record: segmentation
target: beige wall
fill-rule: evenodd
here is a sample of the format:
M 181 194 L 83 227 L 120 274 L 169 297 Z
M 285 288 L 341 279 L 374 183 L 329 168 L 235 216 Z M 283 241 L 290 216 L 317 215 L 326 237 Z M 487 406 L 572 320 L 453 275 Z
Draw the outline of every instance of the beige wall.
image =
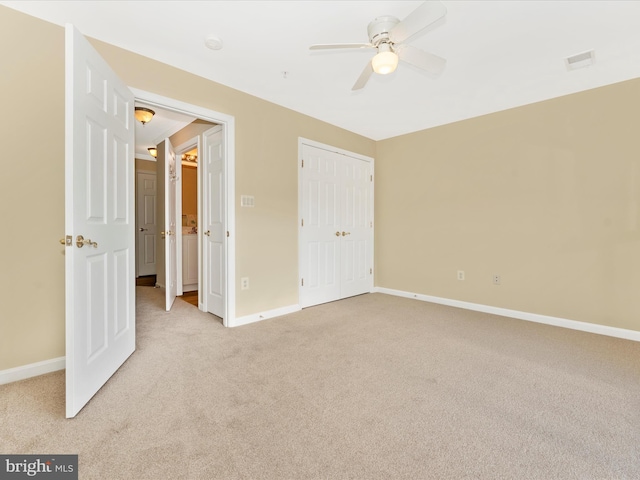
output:
M 64 236 L 64 52 L 64 33 L 62 29 L 42 22 L 24 21 L 28 18 L 0 6 L 0 89 L 2 93 L 0 123 L 3 141 L 3 171 L 0 175 L 0 215 L 3 225 L 12 232 L 3 236 L 0 257 L 0 302 L 2 309 L 0 316 L 0 370 L 64 356 L 64 247 L 57 242 Z
M 146 160 L 142 159 L 136 159 L 135 164 L 136 171 L 140 171 L 151 172 L 156 173 L 157 162 L 155 161 Z
M 638 143 L 640 80 L 635 80 L 378 142 L 376 156 L 375 227 L 375 280 L 377 286 L 640 331 L 640 148 Z M 492 274 L 501 274 L 501 286 L 492 285 Z M 457 281 L 456 271 L 465 270 L 467 280 Z
M 64 356 L 64 248 L 57 242 L 64 234 L 64 34 L 63 28 L 0 6 L 0 91 L 4 92 L 0 127 L 5 134 L 4 171 L 0 178 L 2 220 L 18 234 L 5 236 L 0 256 L 0 287 L 3 311 L 0 321 L 0 370 Z M 297 303 L 297 143 L 300 136 L 370 156 L 375 153 L 375 142 L 319 121 L 185 72 L 109 45 L 93 42 L 101 54 L 129 86 L 234 116 L 236 120 L 236 193 L 256 195 L 256 208 L 237 210 L 235 238 L 237 254 L 237 278 L 249 276 L 252 289 L 238 292 L 236 310 L 240 316 Z M 23 175 L 24 165 L 29 165 L 30 176 Z
M 182 215 L 197 215 L 197 167 L 184 165 L 182 167 Z
M 197 119 L 170 137 L 173 147 L 178 147 L 200 135 L 214 126 L 215 124 L 205 120 Z

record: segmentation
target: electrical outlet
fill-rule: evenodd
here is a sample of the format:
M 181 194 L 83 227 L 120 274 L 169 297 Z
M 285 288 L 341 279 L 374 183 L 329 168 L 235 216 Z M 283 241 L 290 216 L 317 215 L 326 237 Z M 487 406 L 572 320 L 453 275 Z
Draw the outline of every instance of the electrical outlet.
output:
M 465 272 L 462 270 L 458 270 L 457 273 L 457 279 L 463 281 L 461 280 L 465 280 Z
M 244 290 L 248 290 L 249 288 L 249 278 L 247 277 L 242 277 L 241 280 L 241 289 Z
M 492 278 L 493 280 L 493 284 L 496 285 L 500 285 L 501 283 L 501 276 L 496 274 L 494 274 Z

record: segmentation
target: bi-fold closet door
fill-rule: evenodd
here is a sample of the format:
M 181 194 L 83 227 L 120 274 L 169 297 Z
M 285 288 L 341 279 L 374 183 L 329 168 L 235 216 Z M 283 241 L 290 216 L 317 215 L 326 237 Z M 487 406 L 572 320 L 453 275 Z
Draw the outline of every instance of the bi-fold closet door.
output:
M 300 205 L 300 286 L 299 303 L 304 307 L 332 301 L 369 292 L 373 285 L 373 189 L 372 160 L 329 150 L 312 145 L 301 144 L 300 180 L 301 194 Z

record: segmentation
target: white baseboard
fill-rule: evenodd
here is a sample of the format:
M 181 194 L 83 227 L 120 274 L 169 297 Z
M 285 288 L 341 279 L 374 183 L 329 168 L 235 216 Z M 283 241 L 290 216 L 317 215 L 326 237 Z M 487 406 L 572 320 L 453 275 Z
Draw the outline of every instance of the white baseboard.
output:
M 637 331 L 602 325 L 531 313 L 462 301 L 443 298 L 380 287 L 374 287 L 373 292 L 381 293 L 403 297 L 460 308 L 488 313 L 512 318 L 555 326 L 592 333 L 614 337 L 640 342 L 640 331 Z
M 232 325 L 228 325 L 231 327 L 235 327 L 257 322 L 260 321 L 300 311 L 301 309 L 300 305 L 296 304 L 267 311 L 263 312 L 235 318 Z
M 0 385 L 18 381 L 56 371 L 65 369 L 65 356 L 56 358 L 8 369 L 0 371 Z

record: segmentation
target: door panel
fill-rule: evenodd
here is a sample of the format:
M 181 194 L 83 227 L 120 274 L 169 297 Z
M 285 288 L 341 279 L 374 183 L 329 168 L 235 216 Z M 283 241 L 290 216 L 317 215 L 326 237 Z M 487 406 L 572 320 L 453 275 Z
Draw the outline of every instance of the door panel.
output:
M 369 291 L 371 287 L 369 259 L 371 255 L 371 246 L 372 228 L 370 222 L 370 166 L 369 162 L 345 156 L 344 161 L 345 171 L 342 184 L 343 200 L 343 212 L 341 228 L 346 234 L 342 237 L 342 265 L 341 298 L 360 294 Z
M 340 227 L 339 197 L 340 169 L 339 156 L 334 153 L 303 145 L 303 156 L 305 163 L 302 172 L 302 217 L 304 224 L 300 231 L 301 239 L 300 243 L 301 253 L 300 267 L 304 294 L 300 300 L 302 307 L 331 301 L 340 297 L 339 267 L 340 263 L 340 238 L 337 234 Z
M 203 198 L 209 200 L 203 204 L 203 229 L 202 233 L 203 249 L 203 290 L 205 294 L 204 302 L 206 310 L 221 318 L 225 317 L 225 244 L 226 240 L 224 200 L 225 196 L 224 157 L 224 139 L 222 127 L 216 126 L 203 133 L 203 144 L 202 175 L 204 179 L 203 188 Z
M 135 349 L 135 280 L 134 152 L 133 95 L 79 32 L 71 25 L 66 25 L 65 37 L 65 229 L 69 239 L 65 250 L 66 329 L 66 417 L 74 417 Z

